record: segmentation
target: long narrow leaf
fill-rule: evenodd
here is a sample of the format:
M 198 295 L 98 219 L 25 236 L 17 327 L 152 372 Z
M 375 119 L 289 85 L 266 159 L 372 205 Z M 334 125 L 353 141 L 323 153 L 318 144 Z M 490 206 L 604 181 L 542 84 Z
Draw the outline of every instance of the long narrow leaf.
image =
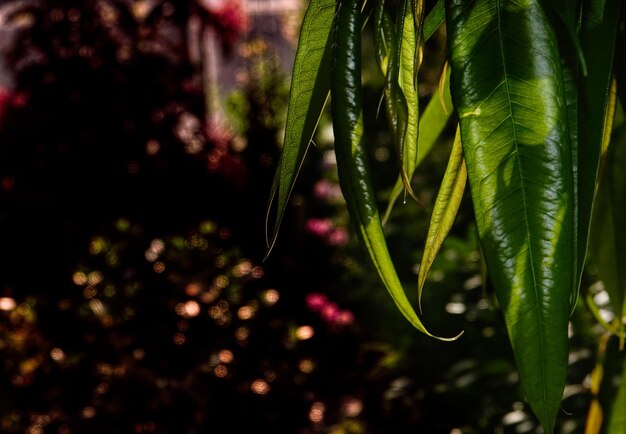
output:
M 337 4 L 336 22 L 334 27 L 333 64 L 331 80 L 332 110 L 338 173 L 341 187 L 347 203 L 351 221 L 359 239 L 375 269 L 400 311 L 414 327 L 426 334 L 434 337 L 424 326 L 407 298 L 388 251 L 377 207 L 366 150 L 364 146 L 361 86 L 360 31 L 359 0 L 339 0 Z
M 400 40 L 400 69 L 398 77 L 398 83 L 406 102 L 407 110 L 407 121 L 403 136 L 400 141 L 399 154 L 401 161 L 401 174 L 405 190 L 414 197 L 411 185 L 411 179 L 416 167 L 417 151 L 417 143 L 419 124 L 419 103 L 416 84 L 416 58 L 418 42 L 414 22 L 413 14 L 406 4 L 405 7 L 399 10 L 398 22 L 402 21 L 402 25 L 398 25 L 398 31 L 402 30 Z
M 423 33 L 425 43 L 429 39 L 440 26 L 444 23 L 445 19 L 445 15 L 444 0 L 438 0 L 426 17 L 424 22 Z
M 449 86 L 449 69 L 446 69 L 442 76 L 442 85 L 432 97 L 423 112 L 420 122 L 423 126 L 420 130 L 418 141 L 418 147 L 416 167 L 420 165 L 433 148 L 448 122 L 453 110 Z M 387 222 L 390 217 L 392 209 L 403 190 L 403 185 L 402 178 L 399 176 L 391 192 L 383 219 L 383 225 Z
M 459 115 L 462 139 L 477 224 L 485 257 L 507 328 L 520 374 L 520 379 L 530 405 L 548 433 L 552 434 L 567 375 L 569 298 L 573 282 L 574 251 L 573 229 L 573 180 L 570 143 L 558 47 L 552 28 L 540 4 L 534 0 L 503 1 L 499 0 L 447 0 L 446 13 L 452 72 L 451 85 L 453 101 Z
M 374 12 L 374 24 L 375 28 L 374 41 L 377 62 L 383 76 L 388 77 L 391 62 L 391 68 L 395 68 L 398 60 L 390 58 L 396 55 L 396 37 L 392 20 L 385 6 L 385 0 L 378 0 Z M 393 88 L 397 88 L 397 83 L 389 82 L 385 84 L 383 94 L 385 107 L 388 121 L 394 143 L 398 141 L 399 117 L 398 110 L 406 111 L 403 100 L 399 103 L 394 98 L 394 93 Z
M 437 254 L 451 229 L 459 209 L 462 200 L 467 178 L 467 172 L 463 155 L 460 133 L 457 127 L 457 131 L 449 160 L 439 192 L 433 210 L 423 255 L 418 274 L 418 297 L 421 307 L 421 297 L 427 274 Z
M 271 189 L 266 226 L 266 239 L 269 253 L 274 245 L 286 206 L 297 176 L 311 141 L 321 114 L 328 98 L 330 78 L 331 31 L 336 0 L 311 0 L 303 20 L 298 47 L 294 63 L 283 148 Z M 269 216 L 275 196 L 277 198 L 274 224 L 270 236 L 269 229 Z
M 604 128 L 604 123 L 612 69 L 615 44 L 620 12 L 620 0 L 599 0 L 584 3 L 581 33 L 583 51 L 587 64 L 587 75 L 581 78 L 582 85 L 579 94 L 579 128 L 578 185 L 578 213 L 577 246 L 578 268 L 575 283 L 579 286 L 588 244 L 591 216 L 596 187 Z
M 626 259 L 626 234 L 624 230 L 626 223 L 626 176 L 624 169 L 626 162 L 626 127 L 622 126 L 614 135 L 615 139 L 613 145 L 608 148 L 603 172 L 598 189 L 592 224 L 590 240 L 590 253 L 597 268 L 599 278 L 603 281 L 605 289 L 609 295 L 610 304 L 618 320 L 619 331 L 624 334 L 626 327 L 623 321 L 619 321 L 626 313 L 626 270 L 624 266 Z M 621 347 L 625 346 L 623 335 L 620 339 Z

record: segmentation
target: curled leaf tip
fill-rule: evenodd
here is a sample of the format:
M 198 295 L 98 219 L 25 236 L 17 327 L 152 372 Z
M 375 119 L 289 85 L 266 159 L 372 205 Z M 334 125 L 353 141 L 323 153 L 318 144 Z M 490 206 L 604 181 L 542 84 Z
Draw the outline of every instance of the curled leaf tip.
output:
M 448 338 L 440 337 L 432 335 L 430 336 L 438 340 L 445 342 L 452 342 L 457 340 L 464 334 L 464 330 L 463 330 L 455 336 L 453 337 Z

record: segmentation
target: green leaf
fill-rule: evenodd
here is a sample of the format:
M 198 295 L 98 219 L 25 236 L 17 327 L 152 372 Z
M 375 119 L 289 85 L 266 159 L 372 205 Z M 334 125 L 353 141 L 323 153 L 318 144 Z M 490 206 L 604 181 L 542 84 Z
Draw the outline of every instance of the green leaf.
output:
M 416 167 L 420 165 L 432 149 L 446 126 L 453 110 L 449 87 L 449 69 L 445 70 L 442 76 L 442 84 L 435 94 L 431 98 L 422 114 L 420 122 L 423 127 L 420 130 L 418 140 L 418 147 Z M 403 185 L 401 177 L 399 176 L 392 190 L 383 219 L 383 224 L 387 223 L 394 205 L 403 190 Z
M 404 1 L 404 6 L 399 9 L 398 22 L 403 21 L 398 27 L 398 32 L 401 32 L 400 43 L 400 69 L 398 77 L 398 83 L 406 102 L 407 112 L 407 121 L 403 136 L 399 144 L 399 154 L 401 161 L 401 174 L 405 190 L 414 197 L 411 185 L 411 180 L 416 167 L 417 153 L 417 142 L 419 126 L 419 103 L 417 89 L 416 53 L 418 44 L 413 14 L 408 7 L 408 1 Z
M 582 4 L 577 0 L 564 1 L 558 0 L 542 0 L 547 4 L 556 12 L 566 29 L 569 41 L 574 49 L 580 65 L 583 75 L 587 75 L 587 70 L 586 63 L 579 36 L 581 8 Z
M 548 433 L 552 434 L 567 375 L 569 296 L 573 283 L 574 250 L 573 183 L 570 143 L 559 53 L 554 33 L 539 3 L 534 0 L 507 2 L 496 0 L 447 0 L 446 15 L 451 62 L 451 92 L 460 120 L 461 134 L 479 235 L 496 294 L 503 313 L 525 393 L 531 406 Z
M 578 268 L 575 283 L 579 286 L 588 244 L 591 217 L 599 165 L 604 127 L 604 122 L 609 90 L 621 0 L 597 0 L 583 3 L 583 10 L 581 36 L 583 51 L 588 66 L 587 76 L 580 77 L 581 85 L 579 93 L 579 124 L 578 187 L 578 223 L 577 246 Z
M 299 171 L 328 98 L 330 78 L 330 60 L 332 40 L 331 33 L 336 0 L 311 0 L 303 20 L 293 70 L 283 148 L 271 189 L 266 226 L 266 238 L 269 254 L 275 242 L 285 209 Z M 269 215 L 275 198 L 277 198 L 275 220 L 271 235 L 269 235 Z
M 380 220 L 370 172 L 367 150 L 364 145 L 361 85 L 361 50 L 359 6 L 359 0 L 339 0 L 337 4 L 336 20 L 334 29 L 333 62 L 331 81 L 332 111 L 338 174 L 341 187 L 347 202 L 350 219 L 361 244 L 365 249 L 370 260 L 398 308 L 414 327 L 426 334 L 434 337 L 424 326 L 407 298 L 388 251 L 385 238 Z
M 398 143 L 399 115 L 397 110 L 403 110 L 403 119 L 406 119 L 406 109 L 404 100 L 398 101 L 394 98 L 395 94 L 399 93 L 398 85 L 396 80 L 391 80 L 391 74 L 390 69 L 396 70 L 398 62 L 396 57 L 396 39 L 395 32 L 392 20 L 385 6 L 385 0 L 378 0 L 374 12 L 374 39 L 375 51 L 378 65 L 382 73 L 386 78 L 383 94 L 387 117 L 394 143 Z
M 623 229 L 626 225 L 626 174 L 624 170 L 626 163 L 626 127 L 622 126 L 614 135 L 613 145 L 608 148 L 603 172 L 598 189 L 594 211 L 590 241 L 590 254 L 598 270 L 598 276 L 604 284 L 605 289 L 609 295 L 610 302 L 616 318 L 622 318 L 626 313 L 626 270 L 624 266 L 626 262 L 626 234 Z M 623 322 L 618 320 L 619 329 L 623 335 L 626 326 Z M 621 340 L 623 346 L 623 336 Z
M 462 201 L 467 178 L 467 172 L 463 155 L 460 133 L 457 127 L 454 143 L 444 177 L 438 193 L 432 214 L 423 255 L 418 274 L 418 297 L 421 306 L 421 296 L 428 272 L 434 260 L 453 224 Z
M 444 0 L 438 0 L 426 17 L 424 21 L 423 32 L 424 37 L 424 41 L 427 41 L 434 33 L 445 21 L 445 15 Z

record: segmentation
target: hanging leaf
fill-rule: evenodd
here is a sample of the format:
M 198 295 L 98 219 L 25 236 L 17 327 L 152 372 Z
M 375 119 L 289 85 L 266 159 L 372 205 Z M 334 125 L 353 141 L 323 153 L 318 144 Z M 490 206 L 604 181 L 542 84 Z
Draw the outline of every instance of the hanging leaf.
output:
M 286 206 L 297 176 L 311 142 L 321 114 L 328 98 L 330 78 L 331 32 L 336 0 L 311 0 L 303 20 L 299 41 L 294 63 L 283 147 L 277 170 L 272 185 L 268 207 L 268 217 L 266 223 L 266 239 L 269 253 L 274 245 Z M 277 201 L 273 230 L 269 232 L 269 216 L 275 197 Z
M 332 111 L 339 181 L 346 200 L 351 222 L 360 241 L 378 274 L 400 311 L 413 326 L 427 335 L 435 337 L 424 326 L 407 298 L 388 251 L 379 215 L 371 177 L 367 152 L 364 145 L 361 85 L 361 50 L 359 4 L 359 0 L 340 0 L 337 4 L 336 22 L 334 30 L 333 63 L 331 78 Z
M 437 254 L 453 224 L 461 204 L 466 183 L 467 175 L 459 131 L 457 127 L 457 131 L 446 171 L 433 209 L 426 242 L 418 276 L 418 297 L 421 307 L 421 296 L 428 272 Z
M 403 21 L 397 26 L 400 33 L 399 41 L 400 57 L 400 70 L 398 76 L 398 83 L 404 97 L 407 109 L 407 124 L 399 144 L 399 154 L 401 162 L 401 175 L 405 191 L 416 199 L 411 186 L 411 180 L 416 167 L 418 143 L 417 145 L 419 126 L 419 104 L 417 90 L 417 83 L 416 56 L 418 49 L 418 41 L 412 12 L 408 5 L 409 1 L 404 1 L 398 12 L 398 22 Z
M 618 329 L 621 335 L 620 346 L 624 347 L 624 334 L 626 330 L 626 325 L 620 319 L 626 315 L 626 270 L 624 266 L 626 262 L 626 234 L 623 229 L 626 225 L 626 174 L 624 170 L 626 163 L 626 126 L 623 126 L 615 132 L 613 144 L 608 148 L 602 176 L 598 189 L 592 224 L 590 247 L 590 253 L 598 270 L 598 276 L 602 281 L 608 294 L 612 309 L 616 316 Z
M 399 117 L 398 110 L 403 110 L 403 119 L 406 119 L 406 104 L 403 99 L 399 101 L 393 98 L 399 91 L 397 81 L 390 79 L 390 75 L 395 75 L 395 73 L 391 73 L 390 68 L 394 71 L 397 67 L 396 48 L 397 44 L 395 32 L 392 20 L 385 6 L 385 0 L 378 0 L 374 13 L 374 43 L 377 62 L 383 76 L 387 77 L 383 93 L 383 97 L 389 126 L 394 143 L 398 143 L 399 125 Z
M 424 41 L 428 41 L 428 40 L 440 26 L 444 23 L 445 19 L 445 15 L 444 0 L 438 0 L 426 17 L 424 22 L 423 33 L 424 37 Z
M 539 3 L 534 0 L 521 0 L 516 2 L 447 0 L 446 15 L 452 72 L 451 79 L 452 98 L 460 120 L 461 134 L 479 235 L 495 291 L 504 316 L 523 387 L 529 402 L 548 434 L 552 433 L 563 392 L 567 372 L 569 299 L 573 284 L 574 239 L 572 163 L 559 52 L 553 31 Z
M 581 84 L 579 95 L 579 135 L 577 179 L 578 184 L 577 217 L 577 274 L 575 282 L 577 288 L 580 284 L 587 249 L 592 211 L 599 165 L 604 128 L 604 124 L 611 77 L 617 30 L 619 21 L 621 0 L 597 0 L 583 2 L 583 13 L 581 21 L 581 37 L 583 53 L 587 64 L 587 75 L 579 77 Z
M 442 74 L 442 84 L 437 91 L 431 98 L 424 111 L 420 119 L 420 123 L 424 126 L 420 131 L 418 139 L 418 147 L 416 167 L 420 165 L 433 148 L 448 122 L 453 110 L 449 88 L 449 70 L 447 67 Z M 383 224 L 386 224 L 391 214 L 392 209 L 403 190 L 403 185 L 401 177 L 399 177 L 392 190 L 383 219 Z

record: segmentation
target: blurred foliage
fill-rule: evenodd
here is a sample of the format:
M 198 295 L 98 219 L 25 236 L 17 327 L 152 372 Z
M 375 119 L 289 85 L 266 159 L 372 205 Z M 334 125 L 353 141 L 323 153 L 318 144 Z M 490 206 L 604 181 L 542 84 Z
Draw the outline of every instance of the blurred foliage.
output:
M 2 376 L 0 387 L 0 431 L 7 433 L 198 433 L 202 432 L 347 433 L 536 433 L 537 425 L 523 401 L 500 315 L 491 308 L 490 287 L 484 287 L 471 209 L 467 203 L 433 268 L 424 296 L 432 307 L 424 319 L 433 331 L 446 336 L 465 329 L 463 339 L 452 344 L 419 337 L 397 312 L 351 238 L 336 175 L 328 120 L 323 119 L 293 196 L 276 249 L 263 264 L 265 207 L 282 132 L 288 84 L 267 39 L 267 51 L 249 56 L 239 85 L 224 100 L 229 123 L 208 126 L 204 116 L 203 66 L 189 54 L 194 43 L 190 22 L 218 28 L 233 24 L 223 42 L 234 57 L 237 32 L 254 25 L 254 20 L 236 19 L 210 1 L 187 2 L 102 0 L 94 1 L 10 1 L 0 6 L 3 34 L 0 103 L 0 349 Z M 582 432 L 586 409 L 591 399 L 589 375 L 594 365 L 596 331 L 583 308 L 574 315 L 570 386 L 560 419 L 560 433 Z M 388 227 L 391 248 L 408 287 L 414 286 L 429 213 L 409 202 L 395 210 Z M 382 119 L 373 119 L 368 133 L 378 182 L 391 188 L 395 179 L 390 139 L 382 131 Z M 450 145 L 448 133 L 414 181 L 423 203 L 432 204 Z M 424 68 L 423 98 L 432 94 L 439 72 L 439 65 Z M 371 88 L 367 96 L 374 105 L 379 97 Z

